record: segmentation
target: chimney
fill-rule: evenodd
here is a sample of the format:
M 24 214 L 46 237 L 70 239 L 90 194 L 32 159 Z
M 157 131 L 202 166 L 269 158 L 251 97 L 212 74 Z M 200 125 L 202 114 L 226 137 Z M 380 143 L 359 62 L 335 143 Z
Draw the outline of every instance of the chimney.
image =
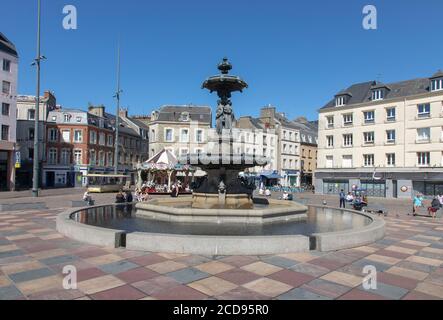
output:
M 267 128 L 274 127 L 275 123 L 276 108 L 270 105 L 267 106 L 262 108 L 260 112 L 260 117 L 261 121 L 265 123 L 265 125 Z
M 105 113 L 105 107 L 104 105 L 94 106 L 91 103 L 88 107 L 88 112 L 95 115 L 100 117 L 104 117 Z
M 128 118 L 128 108 L 120 108 L 119 112 L 119 116 L 123 118 Z

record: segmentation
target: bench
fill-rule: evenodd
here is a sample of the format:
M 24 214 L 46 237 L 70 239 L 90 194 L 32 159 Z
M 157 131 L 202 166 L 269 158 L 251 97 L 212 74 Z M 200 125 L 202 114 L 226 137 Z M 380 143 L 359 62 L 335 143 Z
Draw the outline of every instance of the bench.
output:
M 33 203 L 25 203 L 5 204 L 0 204 L 0 212 L 11 211 L 31 210 L 35 210 L 48 209 L 45 202 L 35 202 Z

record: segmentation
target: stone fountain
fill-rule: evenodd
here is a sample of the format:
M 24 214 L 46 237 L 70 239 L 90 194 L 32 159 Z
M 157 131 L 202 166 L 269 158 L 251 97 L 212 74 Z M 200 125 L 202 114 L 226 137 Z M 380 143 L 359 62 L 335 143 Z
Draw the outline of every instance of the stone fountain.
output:
M 201 88 L 217 93 L 219 98 L 216 113 L 216 135 L 209 140 L 207 153 L 191 154 L 178 159 L 181 164 L 188 164 L 200 168 L 208 174 L 199 184 L 193 185 L 193 198 L 165 199 L 157 199 L 147 203 L 137 204 L 137 216 L 145 216 L 158 219 L 167 220 L 202 222 L 241 222 L 260 223 L 287 220 L 302 219 L 306 217 L 307 207 L 294 202 L 260 199 L 260 205 L 253 197 L 255 183 L 239 176 L 239 173 L 248 168 L 266 165 L 268 161 L 266 157 L 258 155 L 235 154 L 233 150 L 235 119 L 231 98 L 233 92 L 240 92 L 249 87 L 247 83 L 239 77 L 229 74 L 233 66 L 225 57 L 218 67 L 220 73 L 205 80 Z

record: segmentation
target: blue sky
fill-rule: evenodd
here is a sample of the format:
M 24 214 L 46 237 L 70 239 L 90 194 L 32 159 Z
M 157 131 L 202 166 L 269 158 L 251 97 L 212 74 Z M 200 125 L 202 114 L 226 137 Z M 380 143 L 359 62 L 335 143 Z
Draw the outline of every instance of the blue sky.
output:
M 234 94 L 233 101 L 236 115 L 258 115 L 260 106 L 272 104 L 291 118 L 302 115 L 316 120 L 318 110 L 337 92 L 353 83 L 379 79 L 389 82 L 429 76 L 443 67 L 443 40 L 441 19 L 443 0 L 336 0 L 317 0 L 305 1 L 283 0 L 266 1 L 260 0 L 165 0 L 161 1 L 123 0 L 43 0 L 43 26 L 42 53 L 49 59 L 44 62 L 42 73 L 42 88 L 54 91 L 60 104 L 66 107 L 86 108 L 88 103 L 105 104 L 109 110 L 115 110 L 115 102 L 112 97 L 116 86 L 116 50 L 119 33 L 122 45 L 122 105 L 129 107 L 130 114 L 145 114 L 163 104 L 201 104 L 214 106 L 217 98 L 200 88 L 205 78 L 216 73 L 216 66 L 223 56 L 228 56 L 234 66 L 233 73 L 244 78 L 251 86 L 242 94 Z M 2 16 L 0 30 L 16 44 L 20 57 L 19 94 L 35 94 L 35 70 L 30 65 L 35 55 L 36 0 L 15 0 L 2 2 Z M 362 10 L 365 4 L 374 4 L 378 10 L 378 29 L 369 31 L 362 28 Z M 68 4 L 76 5 L 78 12 L 78 29 L 67 31 L 62 28 L 63 7 Z

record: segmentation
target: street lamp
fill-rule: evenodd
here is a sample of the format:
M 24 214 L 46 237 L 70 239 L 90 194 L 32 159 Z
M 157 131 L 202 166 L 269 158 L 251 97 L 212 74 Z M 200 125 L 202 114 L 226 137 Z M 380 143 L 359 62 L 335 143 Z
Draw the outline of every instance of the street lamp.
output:
M 115 144 L 114 165 L 115 166 L 114 171 L 115 175 L 119 174 L 118 173 L 119 151 L 119 122 L 120 100 L 120 96 L 123 91 L 121 90 L 120 85 L 120 41 L 118 45 L 118 46 L 117 77 L 117 91 L 114 97 L 117 101 L 117 105 L 115 125 Z
M 34 137 L 34 144 L 33 167 L 33 176 L 32 197 L 38 197 L 39 179 L 39 123 L 40 87 L 40 81 L 41 61 L 47 58 L 41 54 L 41 47 L 40 49 L 41 41 L 41 0 L 38 0 L 38 10 L 37 33 L 37 54 L 32 65 L 37 67 L 37 81 L 35 114 Z

